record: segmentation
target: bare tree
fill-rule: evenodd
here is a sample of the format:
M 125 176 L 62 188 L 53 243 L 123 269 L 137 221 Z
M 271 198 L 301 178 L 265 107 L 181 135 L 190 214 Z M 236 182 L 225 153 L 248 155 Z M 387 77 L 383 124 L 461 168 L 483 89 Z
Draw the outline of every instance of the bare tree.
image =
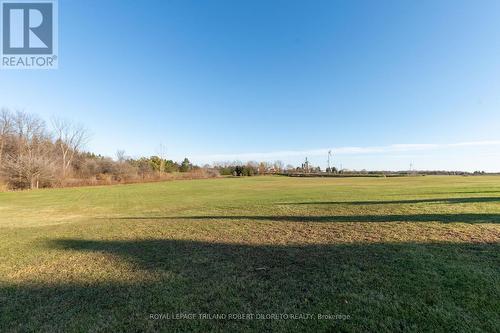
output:
M 2 170 L 7 176 L 9 183 L 16 188 L 27 188 L 31 189 L 38 188 L 42 185 L 45 186 L 50 186 L 54 179 L 55 169 L 55 162 L 51 155 L 50 147 L 47 143 L 43 143 L 34 150 L 31 150 L 28 154 L 24 154 L 17 156 L 8 156 L 5 160 Z
M 17 188 L 38 188 L 41 182 L 49 182 L 52 178 L 54 173 L 53 171 L 52 144 L 45 128 L 45 123 L 38 117 L 19 111 L 12 117 L 12 137 L 15 142 L 10 150 L 6 155 L 2 167 L 2 172 L 7 178 L 10 184 Z
M 117 162 L 120 163 L 124 163 L 127 158 L 125 154 L 125 150 L 117 150 L 116 154 Z
M 61 118 L 53 118 L 52 123 L 55 131 L 56 139 L 56 145 L 59 149 L 61 161 L 61 165 L 62 179 L 65 179 L 69 168 L 74 157 L 87 142 L 89 135 L 87 129 L 83 126 Z
M 7 141 L 10 136 L 13 132 L 13 117 L 12 113 L 8 110 L 3 108 L 0 112 L 0 167 L 2 166 L 2 162 L 6 145 L 7 145 Z
M 280 160 L 276 160 L 278 161 L 275 161 L 273 166 L 275 170 L 275 172 L 279 172 L 278 173 L 282 172 L 284 168 L 284 163 Z
M 167 152 L 167 146 L 162 143 L 160 143 L 157 153 L 160 158 L 160 162 L 159 171 L 160 177 L 165 171 L 165 164 Z
M 124 180 L 134 178 L 138 173 L 137 165 L 133 165 L 129 162 L 131 158 L 126 155 L 125 150 L 117 150 L 116 155 L 116 161 L 117 159 L 116 168 L 116 174 L 115 176 L 117 180 Z

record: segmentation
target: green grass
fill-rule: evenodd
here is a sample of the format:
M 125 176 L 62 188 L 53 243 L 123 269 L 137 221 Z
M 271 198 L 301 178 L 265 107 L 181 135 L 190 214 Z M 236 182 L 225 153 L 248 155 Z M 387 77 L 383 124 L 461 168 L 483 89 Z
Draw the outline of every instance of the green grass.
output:
M 344 178 L 330 179 L 269 177 L 235 178 L 20 192 L 0 193 L 0 332 L 48 331 L 155 331 L 300 332 L 343 331 L 354 332 L 431 331 L 500 332 L 500 177 L 428 177 L 405 178 Z M 151 313 L 268 314 L 313 314 L 315 319 L 275 320 L 149 319 Z M 348 319 L 317 319 L 317 314 L 348 315 Z

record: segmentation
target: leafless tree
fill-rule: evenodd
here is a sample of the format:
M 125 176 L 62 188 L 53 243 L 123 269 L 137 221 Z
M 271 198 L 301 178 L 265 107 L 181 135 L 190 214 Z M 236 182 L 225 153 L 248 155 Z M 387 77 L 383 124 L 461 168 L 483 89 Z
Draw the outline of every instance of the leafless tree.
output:
M 124 163 L 126 159 L 125 150 L 117 150 L 116 155 L 117 161 L 120 163 Z
M 263 161 L 265 162 L 260 162 L 258 172 L 259 170 L 259 174 L 264 174 L 268 172 L 274 166 L 271 163 L 267 162 Z
M 67 186 L 75 186 L 87 184 L 123 182 L 158 178 L 158 171 L 162 173 L 194 169 L 187 159 L 181 164 L 166 160 L 166 146 L 160 145 L 159 156 L 136 158 L 126 156 L 124 151 L 117 151 L 117 161 L 110 158 L 82 151 L 88 137 L 87 131 L 84 127 L 62 119 L 52 119 L 53 131 L 49 132 L 44 121 L 40 118 L 34 115 L 19 111 L 15 113 L 10 112 L 6 109 L 0 109 L 0 181 L 5 182 L 10 188 L 21 189 L 30 189 L 58 185 Z M 242 162 L 236 162 L 240 167 Z
M 165 163 L 167 152 L 167 146 L 162 143 L 160 143 L 157 153 L 160 158 L 160 163 L 159 172 L 160 176 L 164 173 L 165 169 Z
M 248 161 L 247 164 L 247 166 L 256 170 L 258 169 L 259 165 L 260 164 L 256 161 Z
M 116 165 L 116 174 L 115 176 L 117 180 L 122 180 L 131 179 L 137 177 L 138 173 L 138 169 L 136 165 L 129 164 L 130 157 L 126 156 L 125 150 L 117 150 L 116 155 L 117 164 Z
M 284 164 L 281 160 L 277 160 L 276 162 L 275 160 L 273 167 L 274 165 L 275 172 L 282 172 L 284 168 Z
M 12 137 L 15 142 L 9 152 L 5 154 L 4 161 L 2 165 L 2 172 L 13 186 L 19 188 L 38 188 L 41 182 L 48 182 L 52 179 L 54 172 L 54 161 L 52 157 L 52 144 L 49 136 L 46 131 L 45 124 L 41 118 L 19 111 L 12 117 Z
M 12 186 L 16 188 L 27 188 L 31 189 L 48 186 L 54 181 L 55 168 L 56 168 L 55 162 L 49 151 L 50 147 L 45 144 L 41 144 L 35 151 L 15 157 L 9 156 L 5 159 L 3 170 Z
M 7 141 L 13 132 L 13 117 L 12 113 L 8 110 L 3 108 L 0 112 L 0 166 L 1 168 L 5 149 L 7 144 Z
M 67 120 L 59 118 L 53 118 L 52 122 L 56 137 L 56 146 L 58 147 L 60 154 L 62 178 L 64 180 L 70 167 L 72 161 L 74 157 L 82 148 L 86 143 L 89 137 L 88 131 L 83 125 L 77 124 Z

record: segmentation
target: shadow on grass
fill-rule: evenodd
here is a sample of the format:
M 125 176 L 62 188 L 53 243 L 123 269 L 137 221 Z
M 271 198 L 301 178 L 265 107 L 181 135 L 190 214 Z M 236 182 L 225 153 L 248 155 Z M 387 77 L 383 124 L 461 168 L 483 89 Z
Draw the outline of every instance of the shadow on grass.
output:
M 464 213 L 462 214 L 430 214 L 398 215 L 339 215 L 317 216 L 298 215 L 284 216 L 274 215 L 264 216 L 242 215 L 206 215 L 184 216 L 136 216 L 126 217 L 104 218 L 107 219 L 130 220 L 242 220 L 265 221 L 288 222 L 369 222 L 377 223 L 390 222 L 428 222 L 451 223 L 468 223 L 472 224 L 479 223 L 500 223 L 500 214 L 476 214 Z
M 301 331 L 463 331 L 476 330 L 493 331 L 499 327 L 499 244 L 411 243 L 347 244 L 292 246 L 245 245 L 163 239 L 149 240 L 101 240 L 57 239 L 48 244 L 50 251 L 57 251 L 60 258 L 82 252 L 89 254 L 94 260 L 111 255 L 119 263 L 125 260 L 127 269 L 104 265 L 99 270 L 104 280 L 89 279 L 85 282 L 50 282 L 0 286 L 1 314 L 0 327 L 1 331 L 197 331 L 201 332 L 216 331 L 278 331 L 282 332 Z M 316 315 L 314 320 L 148 320 L 149 313 L 226 313 L 285 313 L 289 314 L 310 313 Z M 317 320 L 317 314 L 343 314 L 351 316 L 349 320 Z M 141 275 L 144 279 L 129 279 L 127 273 L 131 270 Z M 62 266 L 61 275 L 72 268 Z M 79 281 L 86 281 L 86 276 L 81 276 Z M 89 262 L 81 262 L 83 268 Z
M 321 201 L 299 202 L 295 202 L 277 203 L 280 205 L 374 205 L 397 204 L 408 204 L 431 203 L 456 204 L 469 203 L 481 203 L 500 202 L 500 196 L 498 197 L 478 197 L 456 198 L 443 198 L 421 199 L 398 200 L 376 201 L 377 200 L 369 201 Z

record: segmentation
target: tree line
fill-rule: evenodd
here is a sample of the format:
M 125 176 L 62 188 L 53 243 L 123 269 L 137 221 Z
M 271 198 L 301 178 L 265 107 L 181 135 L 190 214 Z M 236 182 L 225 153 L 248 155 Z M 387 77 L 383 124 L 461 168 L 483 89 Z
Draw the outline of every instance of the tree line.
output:
M 90 137 L 88 129 L 80 124 L 59 118 L 53 118 L 48 124 L 38 116 L 21 111 L 14 112 L 3 108 L 0 112 L 0 185 L 12 189 L 34 189 L 38 188 L 110 184 L 153 181 L 169 179 L 207 178 L 221 175 L 228 176 L 250 176 L 299 170 L 290 165 L 285 166 L 280 160 L 273 163 L 252 161 L 244 163 L 238 161 L 217 163 L 201 167 L 191 163 L 188 158 L 178 162 L 166 158 L 163 151 L 156 156 L 134 158 L 127 156 L 123 150 L 117 151 L 115 158 L 108 157 L 86 151 L 85 147 Z
M 82 125 L 66 120 L 58 118 L 52 119 L 49 125 L 38 116 L 21 111 L 14 112 L 3 108 L 0 112 L 0 183 L 4 184 L 11 189 L 29 189 L 49 187 L 55 187 L 149 181 L 172 178 L 174 173 L 180 173 L 180 178 L 207 177 L 216 176 L 216 170 L 207 170 L 194 165 L 186 158 L 181 163 L 157 156 L 135 158 L 127 157 L 124 151 L 118 151 L 115 159 L 84 151 L 85 146 L 89 139 L 89 131 Z

